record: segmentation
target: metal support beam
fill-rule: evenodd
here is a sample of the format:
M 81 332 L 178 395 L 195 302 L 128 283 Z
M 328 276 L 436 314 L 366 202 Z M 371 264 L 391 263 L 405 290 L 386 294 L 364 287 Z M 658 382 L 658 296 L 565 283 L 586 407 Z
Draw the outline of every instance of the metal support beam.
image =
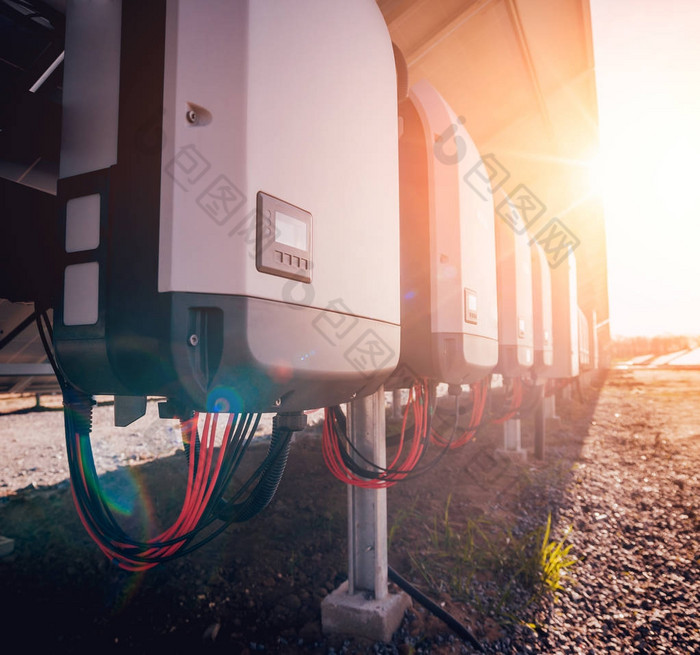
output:
M 401 623 L 404 612 L 412 603 L 405 593 L 388 594 L 387 516 L 386 489 L 365 489 L 350 485 L 348 489 L 348 521 L 349 543 L 348 581 L 324 599 L 321 605 L 323 630 L 327 633 L 345 634 L 377 640 L 388 641 Z M 354 401 L 348 405 L 348 437 L 359 453 L 379 466 L 386 465 L 385 402 L 383 387 L 371 396 Z
M 392 418 L 397 420 L 402 418 L 401 405 L 401 389 L 395 389 L 392 393 Z
M 409 68 L 413 66 L 449 37 L 465 23 L 472 18 L 478 13 L 496 1 L 494 0 L 476 0 L 465 8 L 460 10 L 431 35 L 423 40 L 417 47 L 413 47 L 410 51 L 403 53 Z M 393 27 L 390 23 L 389 28 Z
M 521 449 L 521 423 L 519 418 L 518 418 L 505 421 L 504 426 L 504 447 L 506 451 L 516 451 Z
M 515 0 L 506 0 L 506 4 L 521 53 L 523 62 L 527 70 L 539 110 L 544 120 L 545 124 L 553 143 L 557 143 L 547 103 L 539 79 L 525 32 L 518 7 Z
M 19 377 L 32 376 L 54 376 L 54 371 L 49 363 L 2 363 L 0 366 L 0 376 L 15 376 Z
M 534 416 L 534 456 L 536 460 L 543 461 L 545 456 L 546 428 L 545 425 L 544 397 L 545 385 L 541 384 L 537 386 L 537 401 Z
M 6 335 L 0 340 L 0 349 L 1 349 L 12 341 L 37 319 L 37 312 L 32 312 L 26 317 Z
M 556 400 L 555 394 L 551 394 L 543 399 L 543 410 L 545 419 L 551 419 L 558 420 L 559 418 L 556 413 Z
M 19 380 L 10 388 L 8 393 L 15 394 L 21 393 L 33 383 L 35 377 L 26 377 Z
M 349 593 L 368 592 L 379 601 L 387 595 L 388 574 L 387 551 L 387 524 L 386 489 L 365 489 L 349 485 L 348 493 L 349 567 Z M 348 432 L 351 442 L 359 454 L 381 467 L 386 466 L 385 417 L 384 389 L 379 393 L 354 401 L 348 405 Z

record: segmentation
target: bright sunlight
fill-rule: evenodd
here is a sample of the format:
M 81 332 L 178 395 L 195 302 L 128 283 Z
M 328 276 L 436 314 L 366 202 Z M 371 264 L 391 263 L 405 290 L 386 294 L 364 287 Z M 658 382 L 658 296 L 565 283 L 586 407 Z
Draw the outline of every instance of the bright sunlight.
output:
M 607 230 L 611 327 L 614 335 L 700 334 L 700 214 L 695 191 L 700 170 L 700 65 L 700 3 L 684 0 L 661 3 L 644 0 L 591 0 L 601 138 L 600 149 L 592 182 L 603 197 Z

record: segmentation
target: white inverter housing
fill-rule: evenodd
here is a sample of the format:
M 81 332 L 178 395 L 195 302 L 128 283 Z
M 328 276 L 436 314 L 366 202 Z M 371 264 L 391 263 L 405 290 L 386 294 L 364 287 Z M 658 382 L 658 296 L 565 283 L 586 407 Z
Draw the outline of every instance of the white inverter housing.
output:
M 579 365 L 580 371 L 591 368 L 590 337 L 589 324 L 586 316 L 582 309 L 578 306 L 578 328 L 579 350 Z
M 281 2 L 274 0 L 128 0 L 92 3 L 68 0 L 59 198 L 65 229 L 64 283 L 56 314 L 55 347 L 65 377 L 85 392 L 132 396 L 164 395 L 197 410 L 292 411 L 335 404 L 375 391 L 397 364 L 400 340 L 399 220 L 396 76 L 391 39 L 374 0 Z
M 591 349 L 590 358 L 590 364 L 592 368 L 597 370 L 600 366 L 599 340 L 598 339 L 598 328 L 597 313 L 594 309 L 591 314 L 590 333 L 590 345 Z
M 457 384 L 474 382 L 491 372 L 498 359 L 498 327 L 493 206 L 490 187 L 480 194 L 469 183 L 469 176 L 478 173 L 488 181 L 478 150 L 463 126 L 464 118 L 458 118 L 438 92 L 426 81 L 420 81 L 411 88 L 408 97 L 399 104 L 400 140 L 401 282 L 401 354 L 399 367 L 388 386 L 409 386 L 416 377 Z
M 578 306 L 576 264 L 575 257 L 570 247 L 568 255 L 556 266 L 550 270 L 552 283 L 553 338 L 554 342 L 552 367 L 548 373 L 550 378 L 569 378 L 577 376 L 579 371 Z
M 533 305 L 533 292 L 531 254 L 528 234 L 516 231 L 515 227 L 523 224 L 517 209 L 503 191 L 497 190 L 494 200 L 497 206 L 507 206 L 506 218 L 498 214 L 495 219 L 497 280 L 498 296 L 499 340 L 499 357 L 496 371 L 506 377 L 521 377 L 534 365 Z
M 531 245 L 531 259 L 533 290 L 533 321 L 534 343 L 534 363 L 533 370 L 539 377 L 549 377 L 548 373 L 553 362 L 552 290 L 550 268 L 542 247 L 534 241 Z

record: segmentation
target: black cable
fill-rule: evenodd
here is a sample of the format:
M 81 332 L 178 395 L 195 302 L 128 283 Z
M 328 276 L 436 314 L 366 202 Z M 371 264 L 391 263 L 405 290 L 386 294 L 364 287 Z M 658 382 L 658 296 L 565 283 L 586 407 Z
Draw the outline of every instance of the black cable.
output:
M 130 555 L 129 558 L 136 561 L 147 563 L 156 563 L 161 564 L 180 557 L 185 556 L 191 553 L 205 545 L 214 539 L 233 523 L 237 521 L 234 519 L 223 522 L 209 534 L 193 543 L 187 542 L 189 545 L 182 547 L 171 555 L 165 556 L 159 556 L 156 558 L 151 558 L 134 555 Z M 200 527 L 205 528 L 211 525 L 217 517 L 212 517 Z M 162 542 L 167 544 L 170 542 Z M 156 547 L 160 544 L 155 544 Z
M 227 487 L 238 469 L 239 465 L 252 442 L 261 416 L 260 414 L 243 414 L 237 416 L 235 428 L 233 435 L 227 446 L 227 453 L 219 477 L 219 481 L 214 492 L 219 499 Z M 251 474 L 248 481 L 243 485 L 239 489 L 231 500 L 235 500 L 245 493 L 248 487 L 256 477 L 260 475 L 265 462 L 263 462 L 256 471 Z M 250 421 L 254 421 L 253 426 Z
M 71 386 L 60 373 L 47 338 L 46 331 L 51 332 L 50 323 L 45 313 L 35 316 L 40 337 L 50 363 L 63 390 L 65 411 L 64 418 L 66 433 L 66 443 L 71 479 L 76 482 L 73 486 L 76 499 L 84 518 L 102 545 L 113 551 L 121 551 L 122 555 L 132 561 L 148 563 L 165 561 L 189 553 L 211 539 L 207 538 L 188 548 L 181 548 L 173 556 L 147 557 L 129 551 L 133 550 L 146 550 L 162 548 L 177 544 L 188 544 L 217 518 L 211 512 L 205 513 L 193 529 L 172 539 L 156 542 L 144 542 L 133 539 L 124 532 L 101 495 L 90 440 L 92 407 L 95 399 Z M 227 485 L 236 470 L 256 431 L 261 415 L 246 414 L 237 418 L 234 442 L 233 461 L 229 461 L 223 480 L 218 479 L 209 506 L 214 507 Z M 272 449 L 264 461 L 233 497 L 238 499 L 254 481 L 274 465 L 280 449 Z M 195 461 L 198 456 L 199 436 L 195 435 Z M 218 533 L 234 521 L 225 521 Z M 258 484 L 269 485 L 268 480 L 259 480 Z M 115 547 L 115 540 L 122 547 Z M 77 484 L 84 478 L 85 484 Z M 82 468 L 77 464 L 82 461 Z
M 59 384 L 62 390 L 67 389 L 67 383 L 59 369 L 49 342 L 52 338 L 53 333 L 46 311 L 36 315 L 36 321 L 38 332 L 48 360 L 53 370 Z M 46 333 L 48 331 L 48 339 Z M 44 323 L 41 322 L 43 318 Z
M 460 407 L 458 402 L 456 402 L 456 409 L 451 412 L 445 409 L 439 410 L 436 403 L 435 417 L 441 420 L 441 425 L 433 427 L 433 431 L 441 441 L 438 445 L 444 448 L 448 447 L 452 443 L 457 432 L 459 429 L 463 433 L 467 431 L 474 431 L 476 436 L 477 429 L 481 426 L 481 422 L 474 426 L 466 426 L 462 428 L 459 427 L 459 420 L 466 414 L 472 415 L 475 408 L 474 401 L 469 405 Z M 440 430 L 448 423 L 454 414 L 455 420 L 452 426 L 453 435 L 449 440 L 445 440 Z M 455 399 L 462 398 L 458 394 Z
M 246 521 L 255 516 L 268 506 L 276 492 L 285 469 L 291 443 L 292 430 L 279 427 L 277 414 L 273 419 L 273 427 L 268 454 L 265 460 L 265 468 L 259 482 L 244 501 L 240 503 L 233 503 L 229 501 L 216 512 L 217 517 L 223 520 L 241 522 Z
M 528 416 L 530 414 L 535 410 L 539 400 L 539 393 L 537 392 L 538 384 L 527 383 L 523 382 L 523 386 L 527 394 L 532 396 L 532 399 L 529 399 L 527 403 L 524 395 L 522 401 L 517 411 L 522 415 Z
M 499 410 L 500 414 L 496 416 L 490 416 L 487 422 L 495 422 L 502 421 L 506 416 L 515 414 L 520 411 L 523 402 L 522 391 L 522 378 L 510 378 L 514 383 L 506 385 L 504 378 L 503 391 L 503 403 Z M 519 380 L 521 384 L 521 397 L 520 402 L 516 407 L 512 407 L 513 397 L 515 394 L 515 386 L 514 381 Z
M 459 417 L 459 399 L 458 395 L 455 399 L 455 426 L 446 447 L 430 462 L 421 467 L 417 465 L 409 471 L 404 471 L 396 468 L 382 467 L 377 465 L 361 453 L 347 436 L 346 420 L 341 408 L 337 406 L 329 408 L 333 419 L 339 418 L 334 431 L 335 436 L 352 452 L 355 457 L 351 456 L 344 447 L 339 448 L 344 465 L 353 473 L 368 479 L 385 479 L 391 482 L 391 476 L 401 476 L 400 481 L 413 479 L 433 469 L 445 455 L 457 432 L 457 424 Z M 428 411 L 426 439 L 430 439 L 430 435 L 432 431 L 432 418 L 433 410 L 430 406 L 430 392 L 428 392 L 426 400 L 429 404 Z M 422 462 L 426 455 L 428 448 L 427 443 L 418 462 Z M 355 458 L 359 459 L 372 468 L 369 470 L 362 467 Z M 340 423 L 341 429 L 337 428 Z
M 99 490 L 98 478 L 94 465 L 89 437 L 90 428 L 89 423 L 79 427 L 74 424 L 75 417 L 79 417 L 82 413 L 79 400 L 67 393 L 69 410 L 66 414 L 69 431 L 67 438 L 72 479 L 76 481 L 85 476 L 86 485 L 74 484 L 75 493 L 86 519 L 104 546 L 119 553 L 129 560 L 148 563 L 161 561 L 160 557 L 141 556 L 131 550 L 146 550 L 162 548 L 191 541 L 199 532 L 199 523 L 190 531 L 167 540 L 143 542 L 131 538 L 123 531 L 106 504 Z M 82 461 L 82 469 L 78 468 L 78 461 Z M 75 444 L 76 437 L 69 437 L 69 433 L 78 436 Z M 114 546 L 117 541 L 121 546 Z
M 390 566 L 388 568 L 388 578 L 393 582 L 449 627 L 461 638 L 465 640 L 479 652 L 484 652 L 482 646 L 469 629 L 452 616 L 405 579 Z
M 483 428 L 489 425 L 493 419 L 491 417 L 485 418 L 483 416 L 479 423 L 472 426 L 468 425 L 463 427 L 457 426 L 461 413 L 458 413 L 456 423 L 453 429 L 453 436 L 446 442 L 440 433 L 438 433 L 439 437 L 443 440 L 444 444 L 441 444 L 441 447 L 447 449 L 454 439 L 454 435 L 458 429 L 463 433 L 468 431 L 474 433 L 472 437 L 469 438 L 469 441 L 473 440 Z M 488 394 L 491 388 L 487 386 L 484 390 L 484 394 Z M 483 402 L 486 403 L 486 397 Z M 473 410 L 473 403 L 472 408 Z
M 475 438 L 481 430 L 494 422 L 501 420 L 508 415 L 516 412 L 520 413 L 524 413 L 532 411 L 536 405 L 536 401 L 531 405 L 524 406 L 523 404 L 524 400 L 522 398 L 520 404 L 514 408 L 508 408 L 508 411 L 502 411 L 508 402 L 504 399 L 503 405 L 499 410 L 501 413 L 497 415 L 490 415 L 487 417 L 483 417 L 481 421 L 474 426 L 467 426 L 461 429 L 465 431 L 475 431 Z M 490 388 L 486 388 L 485 393 L 490 393 Z
M 208 527 L 216 520 L 222 521 L 213 508 L 220 507 L 220 495 L 227 486 L 217 483 L 207 506 L 199 520 L 190 531 L 167 540 L 142 542 L 128 536 L 115 519 L 100 493 L 98 477 L 94 465 L 89 437 L 91 421 L 92 398 L 75 389 L 67 388 L 65 396 L 66 408 L 66 439 L 72 480 L 77 481 L 85 477 L 85 485 L 73 484 L 80 511 L 94 535 L 105 548 L 118 554 L 132 564 L 158 564 L 189 554 L 210 541 L 233 523 L 250 519 L 268 505 L 277 489 L 286 461 L 292 431 L 287 429 L 276 430 L 281 439 L 271 445 L 267 455 L 255 471 L 235 494 L 234 499 L 240 498 L 257 479 L 256 483 L 246 500 L 235 507 L 238 511 L 226 518 L 218 528 L 205 537 L 195 540 Z M 234 453 L 237 459 L 230 473 L 234 472 L 254 435 L 261 416 L 248 414 L 237 417 Z M 158 554 L 150 556 L 138 552 L 167 548 L 173 545 L 179 545 L 178 550 L 169 555 Z M 82 461 L 82 469 L 78 465 L 78 461 Z

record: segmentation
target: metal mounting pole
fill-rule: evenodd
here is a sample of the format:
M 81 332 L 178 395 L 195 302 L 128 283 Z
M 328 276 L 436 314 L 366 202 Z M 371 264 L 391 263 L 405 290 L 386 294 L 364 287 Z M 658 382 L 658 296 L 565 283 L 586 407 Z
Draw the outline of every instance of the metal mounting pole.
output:
M 526 451 L 522 448 L 521 441 L 521 420 L 519 411 L 515 411 L 513 417 L 503 422 L 503 448 L 497 451 L 508 456 L 526 459 L 527 455 Z M 508 379 L 504 377 L 504 391 L 507 399 L 506 386 Z
M 412 603 L 406 593 L 388 594 L 387 515 L 387 489 L 367 489 L 349 485 L 348 490 L 348 580 L 322 601 L 321 607 L 323 632 L 353 635 L 386 642 L 400 625 L 404 612 Z M 355 449 L 365 458 L 382 467 L 386 465 L 385 399 L 383 386 L 374 395 L 352 401 L 348 406 L 348 436 Z M 364 468 L 368 464 L 355 455 Z
M 551 395 L 547 396 L 543 399 L 543 407 L 544 415 L 545 419 L 557 420 L 559 418 L 556 413 L 556 405 L 555 394 L 552 393 Z
M 544 460 L 546 435 L 545 428 L 545 422 L 544 399 L 545 387 L 542 383 L 537 386 L 537 402 L 534 417 L 534 458 L 540 461 Z
M 379 601 L 387 595 L 388 573 L 387 550 L 387 518 L 386 489 L 366 489 L 349 485 L 348 494 L 349 566 L 348 593 L 368 592 Z M 351 402 L 348 406 L 348 432 L 351 442 L 359 454 L 354 457 L 358 464 L 366 466 L 359 455 L 381 467 L 386 467 L 385 418 L 385 407 L 383 389 L 373 395 Z
M 552 429 L 558 429 L 561 425 L 561 419 L 556 413 L 556 397 L 554 393 L 548 396 L 546 394 L 542 402 L 544 423 Z
M 401 389 L 395 389 L 392 393 L 392 418 L 397 420 L 402 418 L 401 405 Z

